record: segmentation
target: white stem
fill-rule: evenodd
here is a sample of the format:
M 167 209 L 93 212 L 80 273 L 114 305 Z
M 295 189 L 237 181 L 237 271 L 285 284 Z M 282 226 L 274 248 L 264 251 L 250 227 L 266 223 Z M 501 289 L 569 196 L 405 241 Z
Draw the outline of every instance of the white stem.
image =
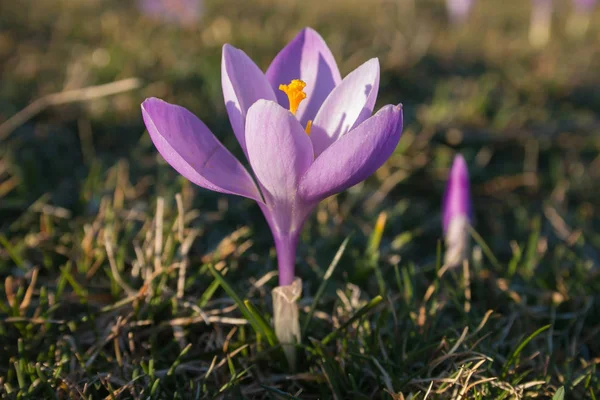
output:
M 291 369 L 294 370 L 296 363 L 296 351 L 295 344 L 301 342 L 301 335 L 299 321 L 298 300 L 300 299 L 302 291 L 302 282 L 300 278 L 295 278 L 291 285 L 275 287 L 272 291 L 274 319 L 274 327 L 276 335 L 283 349 Z

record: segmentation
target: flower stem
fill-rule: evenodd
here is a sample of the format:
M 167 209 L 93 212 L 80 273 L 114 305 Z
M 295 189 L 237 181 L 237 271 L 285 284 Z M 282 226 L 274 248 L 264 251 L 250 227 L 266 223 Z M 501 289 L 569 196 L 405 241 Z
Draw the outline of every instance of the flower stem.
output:
M 287 286 L 293 283 L 295 276 L 295 270 L 296 250 L 299 237 L 299 231 L 283 234 L 278 234 L 274 233 L 274 238 L 277 254 L 279 277 L 279 286 Z
M 299 311 L 297 302 L 301 296 L 302 290 L 302 281 L 296 277 L 290 285 L 276 287 L 272 290 L 273 304 L 273 318 L 275 333 L 288 361 L 291 370 L 294 371 L 296 367 L 296 344 L 300 343 L 301 339 L 301 335 L 299 323 Z

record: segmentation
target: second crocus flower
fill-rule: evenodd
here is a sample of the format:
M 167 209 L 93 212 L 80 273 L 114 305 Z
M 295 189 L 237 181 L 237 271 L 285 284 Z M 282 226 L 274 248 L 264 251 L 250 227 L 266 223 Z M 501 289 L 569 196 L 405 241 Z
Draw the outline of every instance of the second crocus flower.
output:
M 567 30 L 572 36 L 579 37 L 583 37 L 588 30 L 591 20 L 591 18 L 597 5 L 597 0 L 572 0 L 574 11 L 570 15 L 567 24 Z
M 137 0 L 138 7 L 143 14 L 149 17 L 160 20 L 166 23 L 174 23 L 183 26 L 192 25 L 198 22 L 204 10 L 204 0 Z
M 463 156 L 459 154 L 455 158 L 451 167 L 443 200 L 442 207 L 442 221 L 446 247 L 444 259 L 444 264 L 450 267 L 456 266 L 462 264 L 463 260 L 468 259 L 469 247 L 469 227 L 472 222 L 472 209 L 468 169 Z
M 474 0 L 446 0 L 446 4 L 450 21 L 456 24 L 461 24 L 465 22 L 469 16 L 473 6 Z
M 553 8 L 553 0 L 531 0 L 532 9 L 531 9 L 529 33 L 529 40 L 531 45 L 535 47 L 544 47 L 548 42 L 551 35 L 551 31 Z

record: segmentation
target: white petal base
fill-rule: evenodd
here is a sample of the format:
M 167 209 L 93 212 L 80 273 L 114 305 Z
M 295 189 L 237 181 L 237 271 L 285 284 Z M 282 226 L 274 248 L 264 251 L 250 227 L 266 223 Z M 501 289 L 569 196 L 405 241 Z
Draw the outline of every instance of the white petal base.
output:
M 293 284 L 286 286 L 278 286 L 272 290 L 274 316 L 274 327 L 277 338 L 281 344 L 291 369 L 295 369 L 296 363 L 296 351 L 295 344 L 300 343 L 301 337 L 299 321 L 299 314 L 297 301 L 300 299 L 302 291 L 302 282 L 300 278 L 295 278 Z
M 451 267 L 462 265 L 463 261 L 468 258 L 469 248 L 469 220 L 464 216 L 457 216 L 452 218 L 449 224 L 445 239 L 446 249 L 444 256 L 444 265 Z

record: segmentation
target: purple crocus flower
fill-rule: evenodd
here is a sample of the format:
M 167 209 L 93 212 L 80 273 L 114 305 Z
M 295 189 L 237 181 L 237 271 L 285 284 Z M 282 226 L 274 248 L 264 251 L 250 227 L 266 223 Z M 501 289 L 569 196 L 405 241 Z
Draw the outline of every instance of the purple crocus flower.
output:
M 583 13 L 587 13 L 591 12 L 595 8 L 597 1 L 598 0 L 573 0 L 573 3 L 577 12 Z
M 449 16 L 451 21 L 455 23 L 464 23 L 468 17 L 473 6 L 474 0 L 446 0 L 447 8 Z
M 546 45 L 550 38 L 553 8 L 553 0 L 532 0 L 532 10 L 530 19 L 529 40 L 532 45 L 536 47 L 542 47 Z
M 569 17 L 567 24 L 567 32 L 576 37 L 583 37 L 587 31 L 590 24 L 590 20 L 597 2 L 596 0 L 573 0 L 574 12 Z
M 454 160 L 450 172 L 443 200 L 442 209 L 443 228 L 446 243 L 445 264 L 452 266 L 461 264 L 463 260 L 467 258 L 469 247 L 469 233 L 468 228 L 472 221 L 472 210 L 468 170 L 467 165 L 462 155 L 458 154 Z
M 333 56 L 323 39 L 313 29 L 305 28 L 275 58 L 264 74 L 243 51 L 226 44 L 222 54 L 222 86 L 226 107 L 233 130 L 252 168 L 257 184 L 241 163 L 219 142 L 206 125 L 185 108 L 154 98 L 146 99 L 142 105 L 143 118 L 155 146 L 167 162 L 181 174 L 195 184 L 214 191 L 246 197 L 257 201 L 271 229 L 277 252 L 280 287 L 293 284 L 297 242 L 304 222 L 321 200 L 361 182 L 377 170 L 393 153 L 402 132 L 402 106 L 386 105 L 371 117 L 379 88 L 379 62 L 372 58 L 342 79 Z
M 176 23 L 182 25 L 192 24 L 199 19 L 203 11 L 203 0 L 137 0 L 138 7 L 145 15 L 165 21 L 163 22 Z

